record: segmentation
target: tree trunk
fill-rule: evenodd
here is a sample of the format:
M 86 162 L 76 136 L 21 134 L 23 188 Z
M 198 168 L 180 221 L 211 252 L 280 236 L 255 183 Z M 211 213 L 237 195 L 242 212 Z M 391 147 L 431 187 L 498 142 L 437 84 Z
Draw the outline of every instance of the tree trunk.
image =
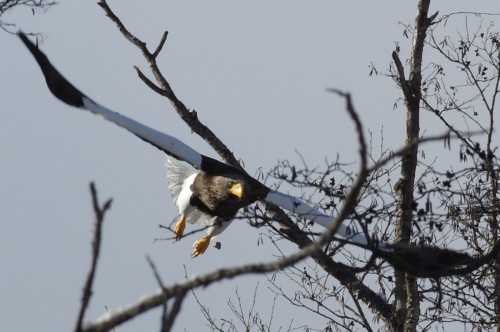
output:
M 418 5 L 417 15 L 415 21 L 410 64 L 410 71 L 408 81 L 405 77 L 404 68 L 396 52 L 392 53 L 398 72 L 398 79 L 404 94 L 406 109 L 406 144 L 412 144 L 406 153 L 402 156 L 401 174 L 395 188 L 397 193 L 398 205 L 398 213 L 396 229 L 396 241 L 402 243 L 409 243 L 412 233 L 412 224 L 413 220 L 415 175 L 418 158 L 419 120 L 419 112 L 421 97 L 422 71 L 422 58 L 427 29 L 432 21 L 433 17 L 427 18 L 430 0 L 421 0 Z M 396 286 L 395 290 L 396 308 L 395 317 L 398 322 L 398 330 L 403 331 L 416 331 L 420 313 L 420 305 L 417 282 L 416 278 L 396 269 L 395 274 Z

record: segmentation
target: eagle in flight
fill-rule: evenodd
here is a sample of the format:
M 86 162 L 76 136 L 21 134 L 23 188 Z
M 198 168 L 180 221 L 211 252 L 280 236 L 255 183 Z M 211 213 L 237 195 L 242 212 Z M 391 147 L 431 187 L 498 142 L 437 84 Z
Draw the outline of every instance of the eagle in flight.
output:
M 259 200 L 274 204 L 325 227 L 330 226 L 332 218 L 324 214 L 295 197 L 272 190 L 249 175 L 242 168 L 229 165 L 199 153 L 178 139 L 149 127 L 105 107 L 94 101 L 76 88 L 57 71 L 43 52 L 20 31 L 18 35 L 37 61 L 44 75 L 49 89 L 53 95 L 65 103 L 78 108 L 87 110 L 129 131 L 167 154 L 167 177 L 174 201 L 179 211 L 179 216 L 174 229 L 175 235 L 178 239 L 182 237 L 186 223 L 196 224 L 208 227 L 207 235 L 194 243 L 193 257 L 204 254 L 212 238 L 225 230 L 241 208 Z M 367 240 L 363 234 L 356 232 L 344 225 L 340 225 L 338 234 L 360 244 L 366 244 Z M 178 161 L 184 161 L 191 165 L 194 169 L 184 165 Z
M 226 172 L 222 174 L 210 173 L 203 171 L 197 171 L 185 166 L 171 158 L 166 158 L 167 178 L 173 199 L 179 211 L 180 216 L 176 223 L 174 231 L 178 240 L 183 234 L 186 222 L 208 227 L 208 235 L 196 241 L 194 247 L 193 257 L 203 254 L 207 248 L 211 239 L 225 230 L 230 224 L 240 208 L 247 205 L 246 198 L 249 194 L 250 188 L 247 181 L 237 172 Z
M 205 252 L 212 238 L 218 235 L 227 228 L 240 209 L 258 200 L 262 200 L 278 206 L 327 228 L 331 225 L 333 219 L 295 197 L 272 190 L 249 175 L 240 167 L 231 166 L 201 154 L 176 138 L 146 126 L 136 121 L 104 107 L 83 94 L 64 78 L 52 65 L 46 56 L 21 31 L 18 35 L 34 56 L 44 75 L 50 91 L 60 100 L 72 106 L 90 111 L 127 130 L 166 153 L 167 178 L 173 199 L 179 211 L 179 217 L 175 225 L 174 231 L 176 238 L 182 237 L 186 223 L 196 224 L 208 227 L 207 235 L 195 242 L 192 257 L 196 257 Z M 354 244 L 373 251 L 392 264 L 401 268 L 416 276 L 423 277 L 434 277 L 436 270 L 449 274 L 454 272 L 454 266 L 467 264 L 471 259 L 467 254 L 445 249 L 420 246 L 401 246 L 378 242 L 376 248 L 367 246 L 369 242 L 365 235 L 341 223 L 336 233 L 349 240 Z M 475 265 L 484 264 L 491 255 L 497 253 L 500 246 L 499 241 L 486 256 Z M 185 166 L 179 161 L 184 161 L 195 168 Z M 438 259 L 445 257 L 445 262 Z

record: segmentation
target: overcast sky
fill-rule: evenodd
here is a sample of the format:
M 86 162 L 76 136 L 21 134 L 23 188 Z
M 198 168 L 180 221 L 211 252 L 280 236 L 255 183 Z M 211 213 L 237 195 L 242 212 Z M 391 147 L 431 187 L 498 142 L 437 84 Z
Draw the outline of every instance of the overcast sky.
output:
M 50 95 L 38 66 L 17 37 L 1 31 L 0 190 L 0 331 L 66 331 L 72 329 L 76 318 L 83 283 L 89 264 L 93 219 L 88 184 L 95 180 L 101 200 L 113 197 L 113 206 L 105 221 L 102 254 L 87 319 L 94 320 L 105 312 L 134 302 L 144 295 L 154 292 L 158 286 L 145 258 L 149 254 L 166 284 L 182 281 L 185 275 L 202 274 L 218 268 L 253 262 L 272 261 L 277 252 L 269 240 L 257 247 L 261 230 L 252 228 L 244 221 L 236 221 L 221 236 L 222 249 L 209 248 L 205 255 L 191 260 L 192 244 L 199 236 L 192 236 L 175 243 L 171 241 L 153 242 L 155 238 L 171 236 L 157 225 L 168 224 L 178 216 L 166 183 L 163 154 L 127 132 L 90 114 L 63 104 Z M 381 70 L 387 70 L 396 41 L 400 42 L 403 58 L 407 56 L 411 41 L 403 37 L 403 27 L 398 22 L 413 23 L 417 1 L 252 1 L 111 1 L 110 5 L 128 28 L 154 48 L 164 30 L 169 30 L 168 40 L 158 63 L 179 98 L 190 108 L 196 110 L 201 121 L 211 128 L 244 163 L 248 172 L 267 171 L 283 158 L 298 162 L 297 150 L 313 168 L 340 155 L 343 161 L 356 163 L 357 149 L 353 126 L 345 112 L 343 100 L 324 91 L 331 86 L 350 92 L 365 127 L 374 133 L 374 143 L 379 144 L 383 127 L 385 148 L 396 148 L 402 144 L 405 129 L 403 108 L 394 110 L 393 105 L 400 93 L 388 78 L 368 76 L 372 62 Z M 16 23 L 22 31 L 43 33 L 41 48 L 64 75 L 87 95 L 112 109 L 179 138 L 204 154 L 216 157 L 215 153 L 178 118 L 167 100 L 152 92 L 138 79 L 132 66 L 137 65 L 148 75 L 147 67 L 138 50 L 123 37 L 94 1 L 63 1 L 50 10 L 33 16 L 29 10 L 15 10 L 1 20 Z M 232 318 L 226 302 L 238 289 L 247 308 L 251 305 L 254 288 L 258 285 L 257 306 L 264 316 L 272 309 L 265 278 L 253 276 L 223 282 L 196 293 L 202 303 L 210 308 L 216 317 Z M 430 12 L 473 11 L 500 12 L 500 4 L 495 1 L 434 1 Z M 188 296 L 174 330 L 201 331 L 207 325 L 193 297 Z M 157 311 L 120 327 L 117 331 L 158 330 L 160 315 Z M 290 325 L 290 305 L 279 299 L 273 330 Z M 324 328 L 324 322 L 306 314 L 302 319 L 295 317 L 292 326 L 307 324 L 314 328 Z M 287 254 L 298 250 L 293 246 L 283 246 Z

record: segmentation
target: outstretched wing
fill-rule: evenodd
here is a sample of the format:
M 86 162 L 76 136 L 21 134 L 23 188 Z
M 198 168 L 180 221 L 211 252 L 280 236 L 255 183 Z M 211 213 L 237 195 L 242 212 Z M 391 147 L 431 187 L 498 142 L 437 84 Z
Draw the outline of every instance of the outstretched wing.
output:
M 201 168 L 203 156 L 195 150 L 176 138 L 144 125 L 132 119 L 122 115 L 107 108 L 92 100 L 76 88 L 60 74 L 50 62 L 45 54 L 40 51 L 21 31 L 18 35 L 33 55 L 38 63 L 45 77 L 49 90 L 60 100 L 72 106 L 87 110 L 131 132 L 140 138 L 149 143 L 173 157 L 187 162 L 197 169 Z
M 332 223 L 332 217 L 328 216 L 307 204 L 296 197 L 284 194 L 283 193 L 271 190 L 265 198 L 266 202 L 273 204 L 314 222 L 326 228 L 328 228 Z M 361 245 L 366 245 L 368 242 L 364 234 L 360 233 L 355 229 L 353 229 L 341 223 L 337 231 L 337 234 Z M 382 249 L 386 245 L 382 243 L 378 246 Z
M 85 109 L 108 120 L 125 129 L 173 157 L 187 162 L 197 169 L 208 171 L 239 171 L 233 167 L 203 155 L 176 138 L 151 128 L 107 108 L 92 100 L 76 88 L 57 71 L 45 55 L 20 31 L 19 36 L 36 59 L 44 75 L 49 89 L 60 100 L 72 106 Z M 258 193 L 249 203 L 258 199 L 263 199 L 268 202 L 279 206 L 300 216 L 313 221 L 322 226 L 327 227 L 331 224 L 332 218 L 322 213 L 295 197 L 271 190 L 253 178 L 247 177 L 258 190 Z M 353 230 L 342 224 L 339 228 L 338 234 L 360 244 L 366 244 L 367 240 L 364 235 Z M 213 226 L 215 219 L 200 212 L 201 216 L 193 216 L 188 222 L 204 225 Z M 175 185 L 170 187 L 174 196 L 174 200 L 178 197 L 180 189 Z M 219 233 L 227 227 L 228 223 L 219 228 L 215 227 L 215 232 Z M 381 242 L 378 246 L 385 246 Z

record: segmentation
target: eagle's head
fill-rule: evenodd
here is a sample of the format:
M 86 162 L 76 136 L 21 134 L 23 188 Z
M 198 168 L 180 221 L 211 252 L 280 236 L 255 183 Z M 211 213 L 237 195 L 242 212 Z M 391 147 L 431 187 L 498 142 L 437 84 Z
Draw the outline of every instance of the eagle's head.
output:
M 204 212 L 210 215 L 219 217 L 225 220 L 229 220 L 233 218 L 239 209 L 249 204 L 248 199 L 250 195 L 250 187 L 247 181 L 236 174 L 211 175 L 201 171 L 196 177 L 191 187 L 192 192 L 191 203 Z
M 229 193 L 235 196 L 240 200 L 244 199 L 245 193 L 245 187 L 247 187 L 243 181 L 230 180 L 227 182 L 228 192 Z

